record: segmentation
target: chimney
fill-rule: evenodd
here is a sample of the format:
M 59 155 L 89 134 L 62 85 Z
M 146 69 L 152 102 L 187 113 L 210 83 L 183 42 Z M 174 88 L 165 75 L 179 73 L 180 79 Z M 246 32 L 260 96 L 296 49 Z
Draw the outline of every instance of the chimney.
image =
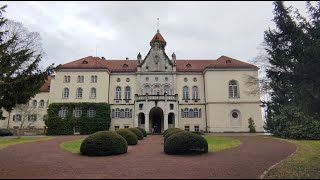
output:
M 129 60 L 128 56 L 127 58 L 126 56 L 126 60 Z

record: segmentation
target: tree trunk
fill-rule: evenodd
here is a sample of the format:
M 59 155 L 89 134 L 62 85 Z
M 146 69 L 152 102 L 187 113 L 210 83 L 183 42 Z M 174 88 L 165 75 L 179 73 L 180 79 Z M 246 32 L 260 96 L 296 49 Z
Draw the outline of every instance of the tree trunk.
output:
M 9 126 L 11 115 L 11 111 L 8 112 L 9 115 L 8 119 L 7 128 L 9 131 Z

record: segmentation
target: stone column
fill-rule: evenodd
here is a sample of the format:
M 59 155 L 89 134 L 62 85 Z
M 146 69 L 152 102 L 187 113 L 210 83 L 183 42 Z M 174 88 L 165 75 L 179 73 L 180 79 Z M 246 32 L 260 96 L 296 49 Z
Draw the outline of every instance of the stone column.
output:
M 164 131 L 168 129 L 168 114 L 164 114 Z
M 148 134 L 149 132 L 149 128 L 150 130 L 149 125 L 149 114 L 145 114 L 145 129 Z
M 139 114 L 136 114 L 135 116 L 134 123 L 134 127 L 139 127 Z

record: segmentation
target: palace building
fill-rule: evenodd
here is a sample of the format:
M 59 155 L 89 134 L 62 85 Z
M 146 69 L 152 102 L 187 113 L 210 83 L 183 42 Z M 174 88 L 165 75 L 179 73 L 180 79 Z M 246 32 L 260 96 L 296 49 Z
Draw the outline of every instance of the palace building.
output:
M 175 127 L 191 131 L 224 132 L 249 132 L 248 119 L 251 118 L 255 121 L 257 132 L 263 132 L 263 124 L 260 103 L 260 95 L 249 93 L 253 88 L 259 88 L 258 84 L 249 86 L 245 83 L 248 75 L 258 77 L 258 68 L 254 65 L 226 56 L 222 56 L 215 59 L 203 60 L 177 59 L 175 53 L 169 56 L 164 52 L 167 43 L 158 30 L 151 40 L 149 53 L 143 56 L 139 53 L 136 60 L 109 60 L 103 57 L 95 57 L 89 56 L 58 66 L 56 71 L 43 86 L 40 93 L 34 96 L 26 108 L 34 110 L 33 116 L 29 115 L 26 124 L 26 128 L 43 129 L 45 125 L 43 120 L 46 116 L 47 107 L 51 103 L 105 102 L 111 105 L 111 125 L 110 130 L 132 127 L 142 127 L 148 132 L 160 133 L 168 128 Z M 15 109 L 12 113 L 9 125 L 13 129 L 18 127 L 24 114 Z M 6 128 L 8 119 L 0 121 L 0 127 Z M 75 128 L 75 132 L 80 131 Z

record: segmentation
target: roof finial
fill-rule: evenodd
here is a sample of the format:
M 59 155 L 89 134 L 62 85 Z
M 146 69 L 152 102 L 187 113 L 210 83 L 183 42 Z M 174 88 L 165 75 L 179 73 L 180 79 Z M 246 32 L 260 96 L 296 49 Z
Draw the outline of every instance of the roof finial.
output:
M 157 31 L 159 34 L 159 18 L 157 18 Z

